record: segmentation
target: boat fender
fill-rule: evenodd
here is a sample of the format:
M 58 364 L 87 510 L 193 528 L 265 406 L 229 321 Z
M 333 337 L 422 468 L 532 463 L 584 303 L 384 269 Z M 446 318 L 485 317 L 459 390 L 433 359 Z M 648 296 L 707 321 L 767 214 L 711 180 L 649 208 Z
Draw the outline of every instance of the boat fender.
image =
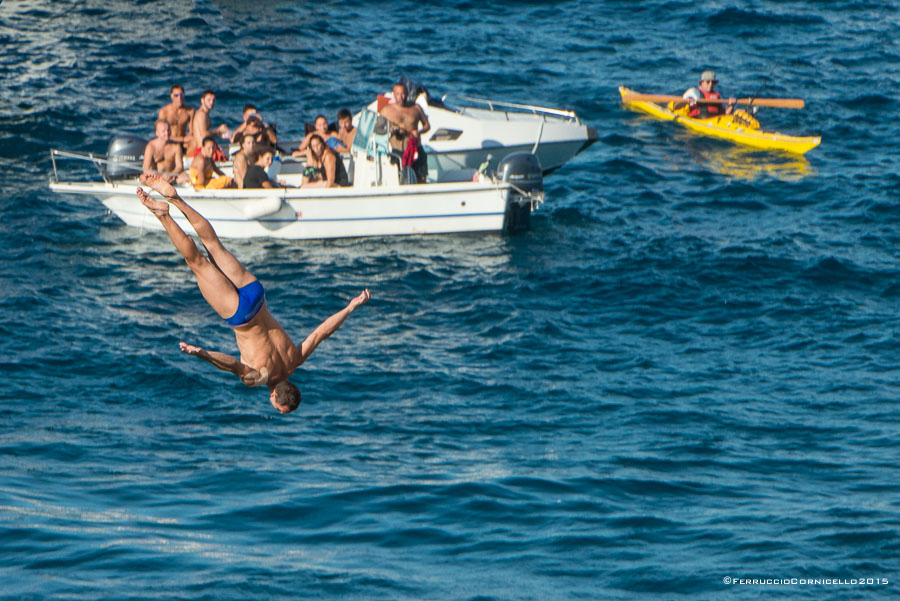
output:
M 268 194 L 259 199 L 237 202 L 235 204 L 246 218 L 253 220 L 276 213 L 281 210 L 283 203 L 282 195 Z
M 143 153 L 148 141 L 140 137 L 131 135 L 117 135 L 111 139 L 107 151 L 108 162 L 105 169 L 107 178 L 111 180 L 127 179 L 139 176 L 142 170 Z

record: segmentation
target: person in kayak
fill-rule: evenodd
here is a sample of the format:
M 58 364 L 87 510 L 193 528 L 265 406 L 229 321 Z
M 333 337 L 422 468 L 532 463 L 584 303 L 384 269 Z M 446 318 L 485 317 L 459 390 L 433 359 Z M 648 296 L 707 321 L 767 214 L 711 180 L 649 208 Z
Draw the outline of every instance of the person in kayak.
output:
M 721 94 L 713 89 L 718 82 L 715 71 L 705 70 L 702 74 L 699 83 L 699 87 L 692 87 L 683 93 L 683 98 L 687 100 L 688 111 L 687 116 L 694 118 L 705 118 L 717 116 L 723 114 L 729 115 L 733 112 L 736 102 L 736 98 L 729 98 L 729 103 L 723 108 L 720 104 L 708 103 L 700 103 L 696 100 L 707 99 L 719 99 Z M 678 108 L 685 106 L 681 103 Z
M 241 357 L 237 359 L 229 355 L 180 342 L 180 351 L 201 358 L 221 370 L 236 374 L 247 387 L 266 385 L 270 391 L 269 398 L 272 405 L 282 414 L 295 410 L 302 400 L 300 390 L 288 379 L 319 345 L 339 328 L 351 313 L 370 299 L 368 288 L 354 298 L 342 309 L 324 321 L 299 345 L 295 345 L 279 322 L 268 312 L 263 286 L 222 244 L 209 221 L 184 202 L 173 187 L 157 174 L 143 173 L 140 182 L 161 194 L 167 202 L 154 201 L 140 186 L 136 191 L 138 198 L 158 219 L 196 277 L 201 293 L 216 313 L 233 328 Z M 187 235 L 169 214 L 169 204 L 174 205 L 187 218 L 210 257 L 204 256 L 191 237 Z

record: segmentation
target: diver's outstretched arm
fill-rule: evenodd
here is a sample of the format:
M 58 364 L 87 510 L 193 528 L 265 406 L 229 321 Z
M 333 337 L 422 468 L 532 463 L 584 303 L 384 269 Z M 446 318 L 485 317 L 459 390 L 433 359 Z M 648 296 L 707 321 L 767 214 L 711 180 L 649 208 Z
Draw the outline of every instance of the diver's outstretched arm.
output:
M 268 373 L 265 367 L 261 369 L 262 373 L 243 363 L 231 356 L 217 351 L 209 351 L 196 346 L 186 344 L 185 342 L 179 342 L 180 350 L 186 354 L 198 357 L 206 361 L 219 369 L 236 375 L 241 378 L 242 382 L 248 386 L 258 386 L 266 383 L 268 379 Z
M 367 302 L 371 297 L 369 290 L 365 289 L 362 293 L 350 301 L 346 307 L 331 316 L 319 325 L 303 342 L 298 348 L 300 352 L 300 357 L 298 362 L 295 367 L 301 366 L 319 344 L 335 332 L 355 309 Z

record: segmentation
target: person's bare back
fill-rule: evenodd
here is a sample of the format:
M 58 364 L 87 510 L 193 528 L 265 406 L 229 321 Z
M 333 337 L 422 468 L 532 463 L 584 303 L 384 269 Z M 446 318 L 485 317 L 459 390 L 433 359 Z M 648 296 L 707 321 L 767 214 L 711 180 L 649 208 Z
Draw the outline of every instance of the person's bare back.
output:
M 269 381 L 275 383 L 287 379 L 300 364 L 301 352 L 281 325 L 264 306 L 250 323 L 233 329 L 242 362 L 258 370 L 265 367 L 269 374 Z

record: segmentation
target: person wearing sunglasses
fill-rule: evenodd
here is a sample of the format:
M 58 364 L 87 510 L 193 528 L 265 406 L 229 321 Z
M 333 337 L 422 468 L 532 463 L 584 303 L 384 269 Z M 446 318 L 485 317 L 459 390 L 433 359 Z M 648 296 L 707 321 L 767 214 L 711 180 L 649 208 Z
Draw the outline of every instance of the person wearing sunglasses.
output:
M 188 127 L 193 118 L 194 112 L 193 108 L 185 104 L 185 92 L 183 86 L 176 84 L 171 87 L 170 96 L 171 102 L 159 110 L 158 115 L 158 120 L 166 121 L 170 126 L 170 133 L 169 140 L 181 144 L 182 148 L 182 154 L 186 153 L 191 137 L 188 132 Z

